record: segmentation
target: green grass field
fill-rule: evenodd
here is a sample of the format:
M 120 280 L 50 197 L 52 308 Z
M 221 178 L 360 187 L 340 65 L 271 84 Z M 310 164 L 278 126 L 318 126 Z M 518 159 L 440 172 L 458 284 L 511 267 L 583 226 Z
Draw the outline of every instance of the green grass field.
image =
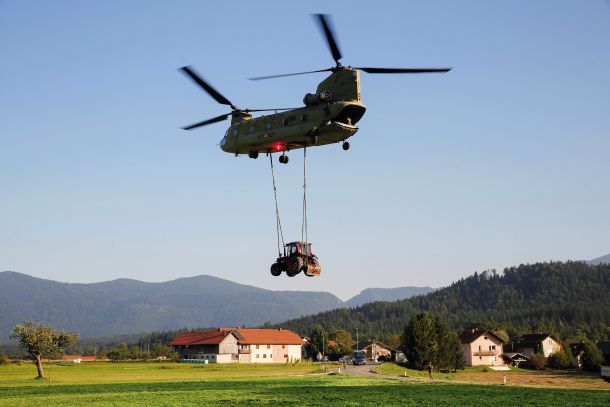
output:
M 53 365 L 45 371 L 51 375 L 51 382 L 34 379 L 35 367 L 26 363 L 21 366 L 13 364 L 0 366 L 0 406 L 24 405 L 81 405 L 93 403 L 100 405 L 122 405 L 126 404 L 151 406 L 174 405 L 307 405 L 321 406 L 336 405 L 385 405 L 422 406 L 459 405 L 463 406 L 487 404 L 506 406 L 510 405 L 559 406 L 565 405 L 592 406 L 610 405 L 610 392 L 602 390 L 552 389 L 539 388 L 437 383 L 421 383 L 382 379 L 374 377 L 349 377 L 338 375 L 311 375 L 320 371 L 317 366 L 307 365 L 288 366 L 280 365 L 261 366 L 251 365 L 195 365 L 168 363 L 97 363 L 61 366 Z

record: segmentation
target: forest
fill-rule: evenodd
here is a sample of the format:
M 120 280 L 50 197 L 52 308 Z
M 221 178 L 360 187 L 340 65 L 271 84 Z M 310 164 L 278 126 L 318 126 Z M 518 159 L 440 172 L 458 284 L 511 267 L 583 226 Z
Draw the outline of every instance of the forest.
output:
M 473 326 L 505 331 L 512 341 L 527 332 L 550 332 L 561 338 L 587 338 L 593 340 L 606 340 L 610 333 L 610 264 L 595 265 L 569 261 L 528 264 L 507 268 L 501 273 L 490 270 L 461 279 L 449 286 L 424 295 L 393 302 L 373 302 L 354 308 L 337 309 L 268 326 L 290 329 L 303 335 L 309 334 L 318 323 L 328 331 L 344 329 L 353 333 L 358 329 L 362 338 L 386 339 L 391 336 L 401 333 L 412 315 L 422 312 L 429 312 L 439 316 L 451 329 L 460 330 Z

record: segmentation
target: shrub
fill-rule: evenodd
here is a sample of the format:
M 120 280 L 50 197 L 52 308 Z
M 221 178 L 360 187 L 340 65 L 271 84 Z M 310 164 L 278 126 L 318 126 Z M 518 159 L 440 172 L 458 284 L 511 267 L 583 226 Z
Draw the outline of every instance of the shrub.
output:
M 547 362 L 548 366 L 553 369 L 567 369 L 572 367 L 572 361 L 565 352 L 561 351 L 560 352 L 556 352 L 552 354 L 548 357 Z
M 543 354 L 537 353 L 533 353 L 535 354 L 532 354 L 528 363 L 527 366 L 532 369 L 538 370 L 542 370 L 545 368 L 546 364 L 546 359 Z
M 7 364 L 9 363 L 9 359 L 7 355 L 3 354 L 0 354 L 0 364 L 3 365 Z

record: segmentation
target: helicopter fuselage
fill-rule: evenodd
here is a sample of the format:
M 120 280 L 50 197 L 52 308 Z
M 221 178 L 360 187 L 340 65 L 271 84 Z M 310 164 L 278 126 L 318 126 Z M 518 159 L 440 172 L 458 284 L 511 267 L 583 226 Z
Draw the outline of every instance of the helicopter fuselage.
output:
M 232 115 L 232 123 L 220 143 L 221 150 L 234 154 L 283 152 L 305 147 L 325 145 L 344 141 L 355 134 L 358 130 L 356 124 L 365 113 L 366 108 L 361 100 L 359 71 L 348 67 L 338 67 L 332 74 L 319 84 L 315 94 L 307 94 L 304 99 L 305 107 L 255 118 L 246 111 L 237 112 Z

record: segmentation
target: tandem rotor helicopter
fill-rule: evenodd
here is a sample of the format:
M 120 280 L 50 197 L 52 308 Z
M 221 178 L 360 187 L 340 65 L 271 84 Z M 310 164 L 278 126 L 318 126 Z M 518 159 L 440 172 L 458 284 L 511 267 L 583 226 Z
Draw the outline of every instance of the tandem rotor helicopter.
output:
M 206 82 L 189 66 L 179 68 L 191 79 L 219 103 L 230 106 L 233 111 L 222 115 L 184 127 L 185 130 L 191 130 L 225 120 L 231 115 L 231 125 L 220 142 L 221 149 L 236 156 L 247 153 L 250 158 L 257 158 L 260 153 L 280 153 L 279 162 L 284 164 L 288 163 L 287 151 L 342 142 L 343 149 L 348 150 L 350 146 L 347 139 L 355 134 L 358 130 L 357 124 L 367 110 L 362 101 L 360 86 L 360 71 L 373 74 L 395 74 L 440 73 L 448 72 L 452 68 L 384 68 L 343 66 L 340 62 L 342 55 L 338 46 L 327 15 L 317 14 L 314 16 L 326 40 L 335 63 L 333 67 L 319 70 L 250 78 L 252 81 L 323 72 L 333 72 L 319 84 L 315 93 L 307 93 L 303 99 L 304 107 L 296 108 L 261 109 L 240 109 Z M 274 111 L 277 113 L 254 118 L 252 112 Z

